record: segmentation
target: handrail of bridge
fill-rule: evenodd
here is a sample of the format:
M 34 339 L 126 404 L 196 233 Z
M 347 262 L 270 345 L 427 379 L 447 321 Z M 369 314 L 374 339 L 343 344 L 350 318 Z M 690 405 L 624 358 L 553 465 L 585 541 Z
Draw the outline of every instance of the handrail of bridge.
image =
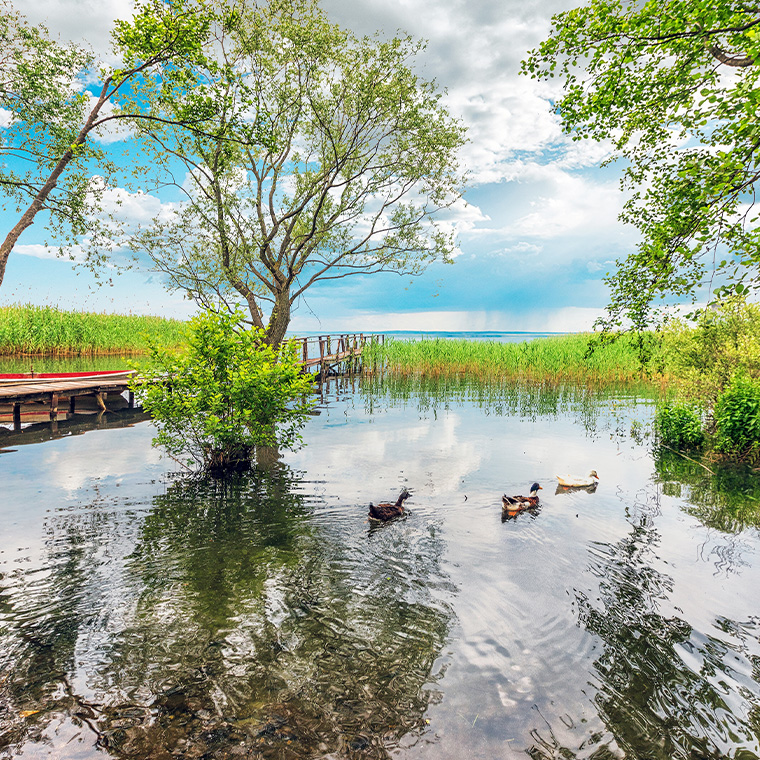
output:
M 384 343 L 384 334 L 347 333 L 340 333 L 301 337 L 295 337 L 287 340 L 301 344 L 300 354 L 302 362 L 307 367 L 321 364 L 332 361 L 338 361 L 347 357 L 360 355 L 364 346 L 371 342 Z

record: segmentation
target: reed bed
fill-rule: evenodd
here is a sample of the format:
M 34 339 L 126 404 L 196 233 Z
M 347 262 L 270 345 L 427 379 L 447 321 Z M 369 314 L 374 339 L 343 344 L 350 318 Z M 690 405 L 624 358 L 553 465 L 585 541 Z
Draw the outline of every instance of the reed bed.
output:
M 465 375 L 483 378 L 526 378 L 538 380 L 574 380 L 627 381 L 640 380 L 645 377 L 634 341 L 623 335 L 618 341 L 598 347 L 589 353 L 590 334 L 577 334 L 537 339 L 518 343 L 505 343 L 493 341 L 474 341 L 438 338 L 409 341 L 390 339 L 383 344 L 370 347 L 370 356 L 365 357 L 365 364 L 383 367 L 392 373 L 437 376 Z
M 185 342 L 183 321 L 152 316 L 128 315 L 116 315 L 101 313 L 66 311 L 56 307 L 27 305 L 0 306 L 0 355 L 82 356 L 118 354 L 137 354 L 146 352 L 149 340 L 170 347 L 180 346 Z

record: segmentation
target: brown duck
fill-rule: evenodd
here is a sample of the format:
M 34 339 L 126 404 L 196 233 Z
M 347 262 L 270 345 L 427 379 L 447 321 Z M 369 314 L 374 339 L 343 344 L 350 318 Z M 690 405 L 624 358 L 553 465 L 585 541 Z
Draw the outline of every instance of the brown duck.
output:
M 524 510 L 539 506 L 538 490 L 543 490 L 541 486 L 536 482 L 531 487 L 529 496 L 525 496 L 519 495 L 510 497 L 505 494 L 502 497 L 502 507 L 503 511 L 513 514 Z
M 377 505 L 370 503 L 369 508 L 369 518 L 385 522 L 405 514 L 403 502 L 411 496 L 411 493 L 404 487 L 395 503 L 380 503 Z

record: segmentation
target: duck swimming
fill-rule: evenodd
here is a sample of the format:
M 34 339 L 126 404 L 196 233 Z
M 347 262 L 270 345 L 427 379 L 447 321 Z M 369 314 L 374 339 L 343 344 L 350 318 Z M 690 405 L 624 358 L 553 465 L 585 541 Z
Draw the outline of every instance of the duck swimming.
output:
M 405 509 L 402 503 L 411 496 L 411 493 L 404 487 L 395 503 L 380 503 L 377 505 L 370 503 L 369 508 L 369 515 L 370 519 L 379 520 L 385 522 L 405 514 Z
M 543 490 L 541 486 L 536 482 L 531 487 L 529 496 L 525 496 L 519 495 L 510 497 L 505 494 L 502 497 L 502 508 L 504 512 L 514 513 L 539 506 L 538 490 Z
M 592 469 L 587 477 L 581 477 L 569 475 L 556 475 L 557 479 L 560 486 L 574 488 L 582 488 L 595 485 L 599 479 L 596 471 Z

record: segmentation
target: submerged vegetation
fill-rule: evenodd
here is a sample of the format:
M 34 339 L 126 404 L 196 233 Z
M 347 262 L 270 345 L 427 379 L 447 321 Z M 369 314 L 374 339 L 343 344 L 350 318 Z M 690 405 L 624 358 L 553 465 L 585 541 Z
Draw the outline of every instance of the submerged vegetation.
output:
M 577 382 L 585 386 L 614 383 L 643 384 L 658 391 L 661 399 L 652 425 L 657 442 L 671 449 L 703 451 L 712 459 L 760 464 L 760 307 L 736 296 L 704 311 L 693 325 L 674 319 L 657 331 L 636 335 L 624 332 L 614 340 L 600 340 L 590 333 L 557 336 L 515 343 L 448 339 L 398 340 L 367 344 L 363 358 L 364 367 L 382 368 L 385 383 L 393 384 L 396 379 L 445 380 L 448 388 L 465 381 L 486 381 L 503 385 L 517 380 L 551 386 Z M 0 356 L 76 356 L 148 353 L 151 346 L 172 349 L 188 346 L 187 322 L 156 317 L 114 315 L 64 311 L 56 307 L 18 306 L 0 307 Z
M 745 463 L 756 466 L 760 463 L 760 306 L 748 302 L 742 297 L 732 297 L 702 312 L 694 326 L 673 318 L 660 330 L 640 334 L 622 333 L 613 340 L 598 340 L 591 334 L 566 335 L 517 343 L 436 339 L 415 341 L 390 340 L 371 349 L 369 361 L 384 368 L 392 376 L 455 380 L 472 377 L 499 383 L 517 380 L 561 384 L 567 382 L 594 384 L 644 382 L 663 391 L 653 424 L 657 444 L 676 450 L 702 450 L 712 459 Z
M 300 431 L 313 404 L 311 377 L 302 371 L 295 345 L 284 344 L 277 348 L 267 345 L 263 330 L 242 328 L 242 313 L 220 314 L 205 312 L 189 321 L 187 348 L 182 353 L 152 346 L 150 364 L 140 369 L 140 379 L 133 381 L 133 389 L 147 412 L 151 414 L 158 429 L 154 444 L 160 445 L 189 468 L 197 467 L 213 475 L 224 475 L 232 471 L 249 469 L 256 447 L 275 447 L 296 448 L 301 439 Z
M 53 355 L 68 356 L 108 354 L 147 353 L 150 342 L 172 347 L 182 345 L 185 341 L 185 323 L 179 320 L 162 318 L 157 316 L 123 315 L 87 312 L 67 311 L 51 306 L 26 305 L 0 306 L 0 355 Z
M 718 307 L 704 310 L 695 327 L 690 328 L 676 320 L 663 332 L 657 361 L 661 367 L 667 367 L 673 379 L 670 400 L 659 408 L 654 422 L 659 443 L 678 450 L 703 448 L 711 458 L 746 463 L 756 467 L 760 460 L 760 307 L 740 297 L 725 299 Z

